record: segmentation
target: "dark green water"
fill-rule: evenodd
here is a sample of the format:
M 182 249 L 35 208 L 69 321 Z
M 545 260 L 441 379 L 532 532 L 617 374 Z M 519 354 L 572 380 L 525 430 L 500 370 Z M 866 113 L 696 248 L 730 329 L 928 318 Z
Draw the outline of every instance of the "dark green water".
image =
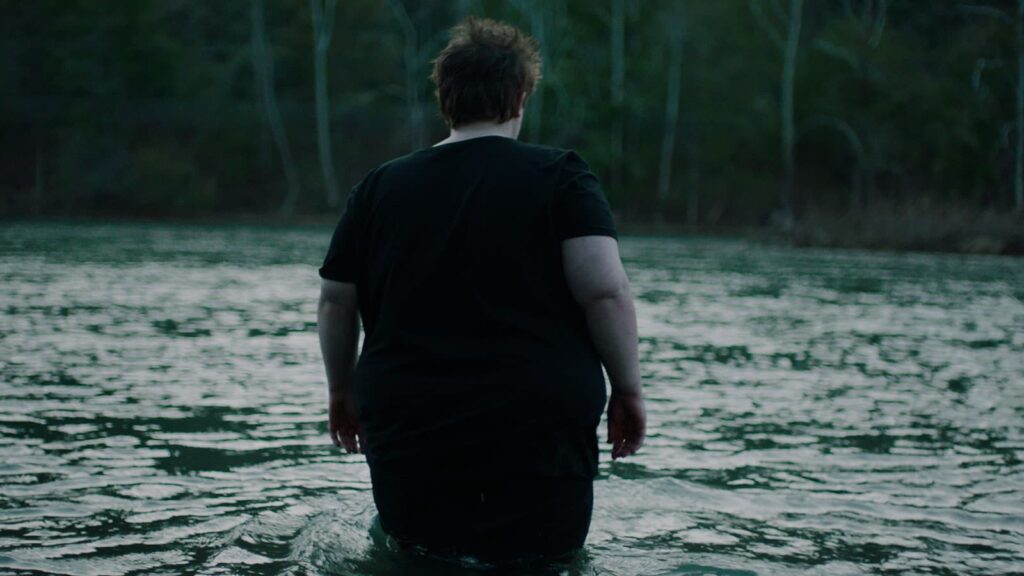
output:
M 585 554 L 559 574 L 1007 574 L 1024 569 L 1024 260 L 970 256 L 885 254 L 763 247 L 739 241 L 623 238 L 622 251 L 637 295 L 650 421 L 648 444 L 638 457 L 611 464 L 603 453 L 593 522 Z M 315 333 L 316 268 L 331 230 L 188 226 L 3 224 L 0 239 L 0 573 L 29 574 L 477 574 L 480 568 L 413 564 L 370 531 L 374 512 L 364 460 L 335 450 L 326 436 L 324 383 Z

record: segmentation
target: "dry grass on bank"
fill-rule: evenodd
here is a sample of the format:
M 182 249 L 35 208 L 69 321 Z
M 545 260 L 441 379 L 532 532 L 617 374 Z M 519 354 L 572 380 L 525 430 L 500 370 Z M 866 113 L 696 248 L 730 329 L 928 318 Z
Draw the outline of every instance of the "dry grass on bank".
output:
M 882 206 L 840 215 L 810 212 L 803 215 L 787 235 L 794 244 L 802 246 L 814 246 L 987 254 L 1024 255 L 1024 215 L 942 206 L 918 205 Z

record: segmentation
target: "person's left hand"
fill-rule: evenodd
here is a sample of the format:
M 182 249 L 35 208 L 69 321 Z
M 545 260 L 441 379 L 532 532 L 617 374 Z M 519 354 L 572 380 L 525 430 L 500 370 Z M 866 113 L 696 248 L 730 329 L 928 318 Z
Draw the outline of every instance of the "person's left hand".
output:
M 613 390 L 608 402 L 607 417 L 608 435 L 607 442 L 612 444 L 612 459 L 614 460 L 635 454 L 643 444 L 646 436 L 646 411 L 645 404 L 642 394 L 617 393 Z
M 339 447 L 344 447 L 348 453 L 362 453 L 362 435 L 358 415 L 355 408 L 354 399 L 351 394 L 337 393 L 331 393 L 329 399 L 329 434 L 333 443 Z

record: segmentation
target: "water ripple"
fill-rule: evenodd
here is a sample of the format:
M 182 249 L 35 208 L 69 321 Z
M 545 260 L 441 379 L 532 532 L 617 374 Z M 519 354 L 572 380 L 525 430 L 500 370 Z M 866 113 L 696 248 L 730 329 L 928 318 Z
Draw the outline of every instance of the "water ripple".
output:
M 624 238 L 621 249 L 636 293 L 650 422 L 649 443 L 637 457 L 612 463 L 602 454 L 594 519 L 585 554 L 552 574 L 993 574 L 1019 571 L 1024 539 L 1024 298 L 1024 268 L 1015 260 L 986 257 L 799 250 L 729 240 Z M 315 332 L 316 268 L 330 230 L 200 226 L 9 224 L 0 231 L 0 458 L 0 572 L 66 574 L 184 573 L 205 574 L 488 574 L 484 566 L 400 555 L 375 524 L 368 472 L 361 457 L 342 454 L 329 445 L 325 432 L 323 379 Z

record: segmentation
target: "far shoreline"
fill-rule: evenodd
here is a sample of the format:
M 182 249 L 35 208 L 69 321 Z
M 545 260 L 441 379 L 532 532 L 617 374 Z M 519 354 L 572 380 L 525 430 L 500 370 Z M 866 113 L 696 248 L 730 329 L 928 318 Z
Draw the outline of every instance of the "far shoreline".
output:
M 878 218 L 873 214 L 871 218 L 863 216 L 831 216 L 799 221 L 788 230 L 769 225 L 703 224 L 695 225 L 667 222 L 656 219 L 626 218 L 617 215 L 619 235 L 624 236 L 681 238 L 696 237 L 745 240 L 767 245 L 812 248 L 863 250 L 900 253 L 923 253 L 1024 256 L 1024 219 L 1012 216 L 984 217 L 967 222 L 931 221 L 925 225 L 903 223 L 891 217 Z M 223 213 L 184 215 L 162 215 L 90 214 L 74 216 L 44 215 L 0 215 L 0 223 L 24 223 L 84 225 L 91 224 L 140 225 L 144 224 L 206 226 L 249 226 L 275 228 L 333 227 L 340 216 L 340 212 L 331 214 Z

